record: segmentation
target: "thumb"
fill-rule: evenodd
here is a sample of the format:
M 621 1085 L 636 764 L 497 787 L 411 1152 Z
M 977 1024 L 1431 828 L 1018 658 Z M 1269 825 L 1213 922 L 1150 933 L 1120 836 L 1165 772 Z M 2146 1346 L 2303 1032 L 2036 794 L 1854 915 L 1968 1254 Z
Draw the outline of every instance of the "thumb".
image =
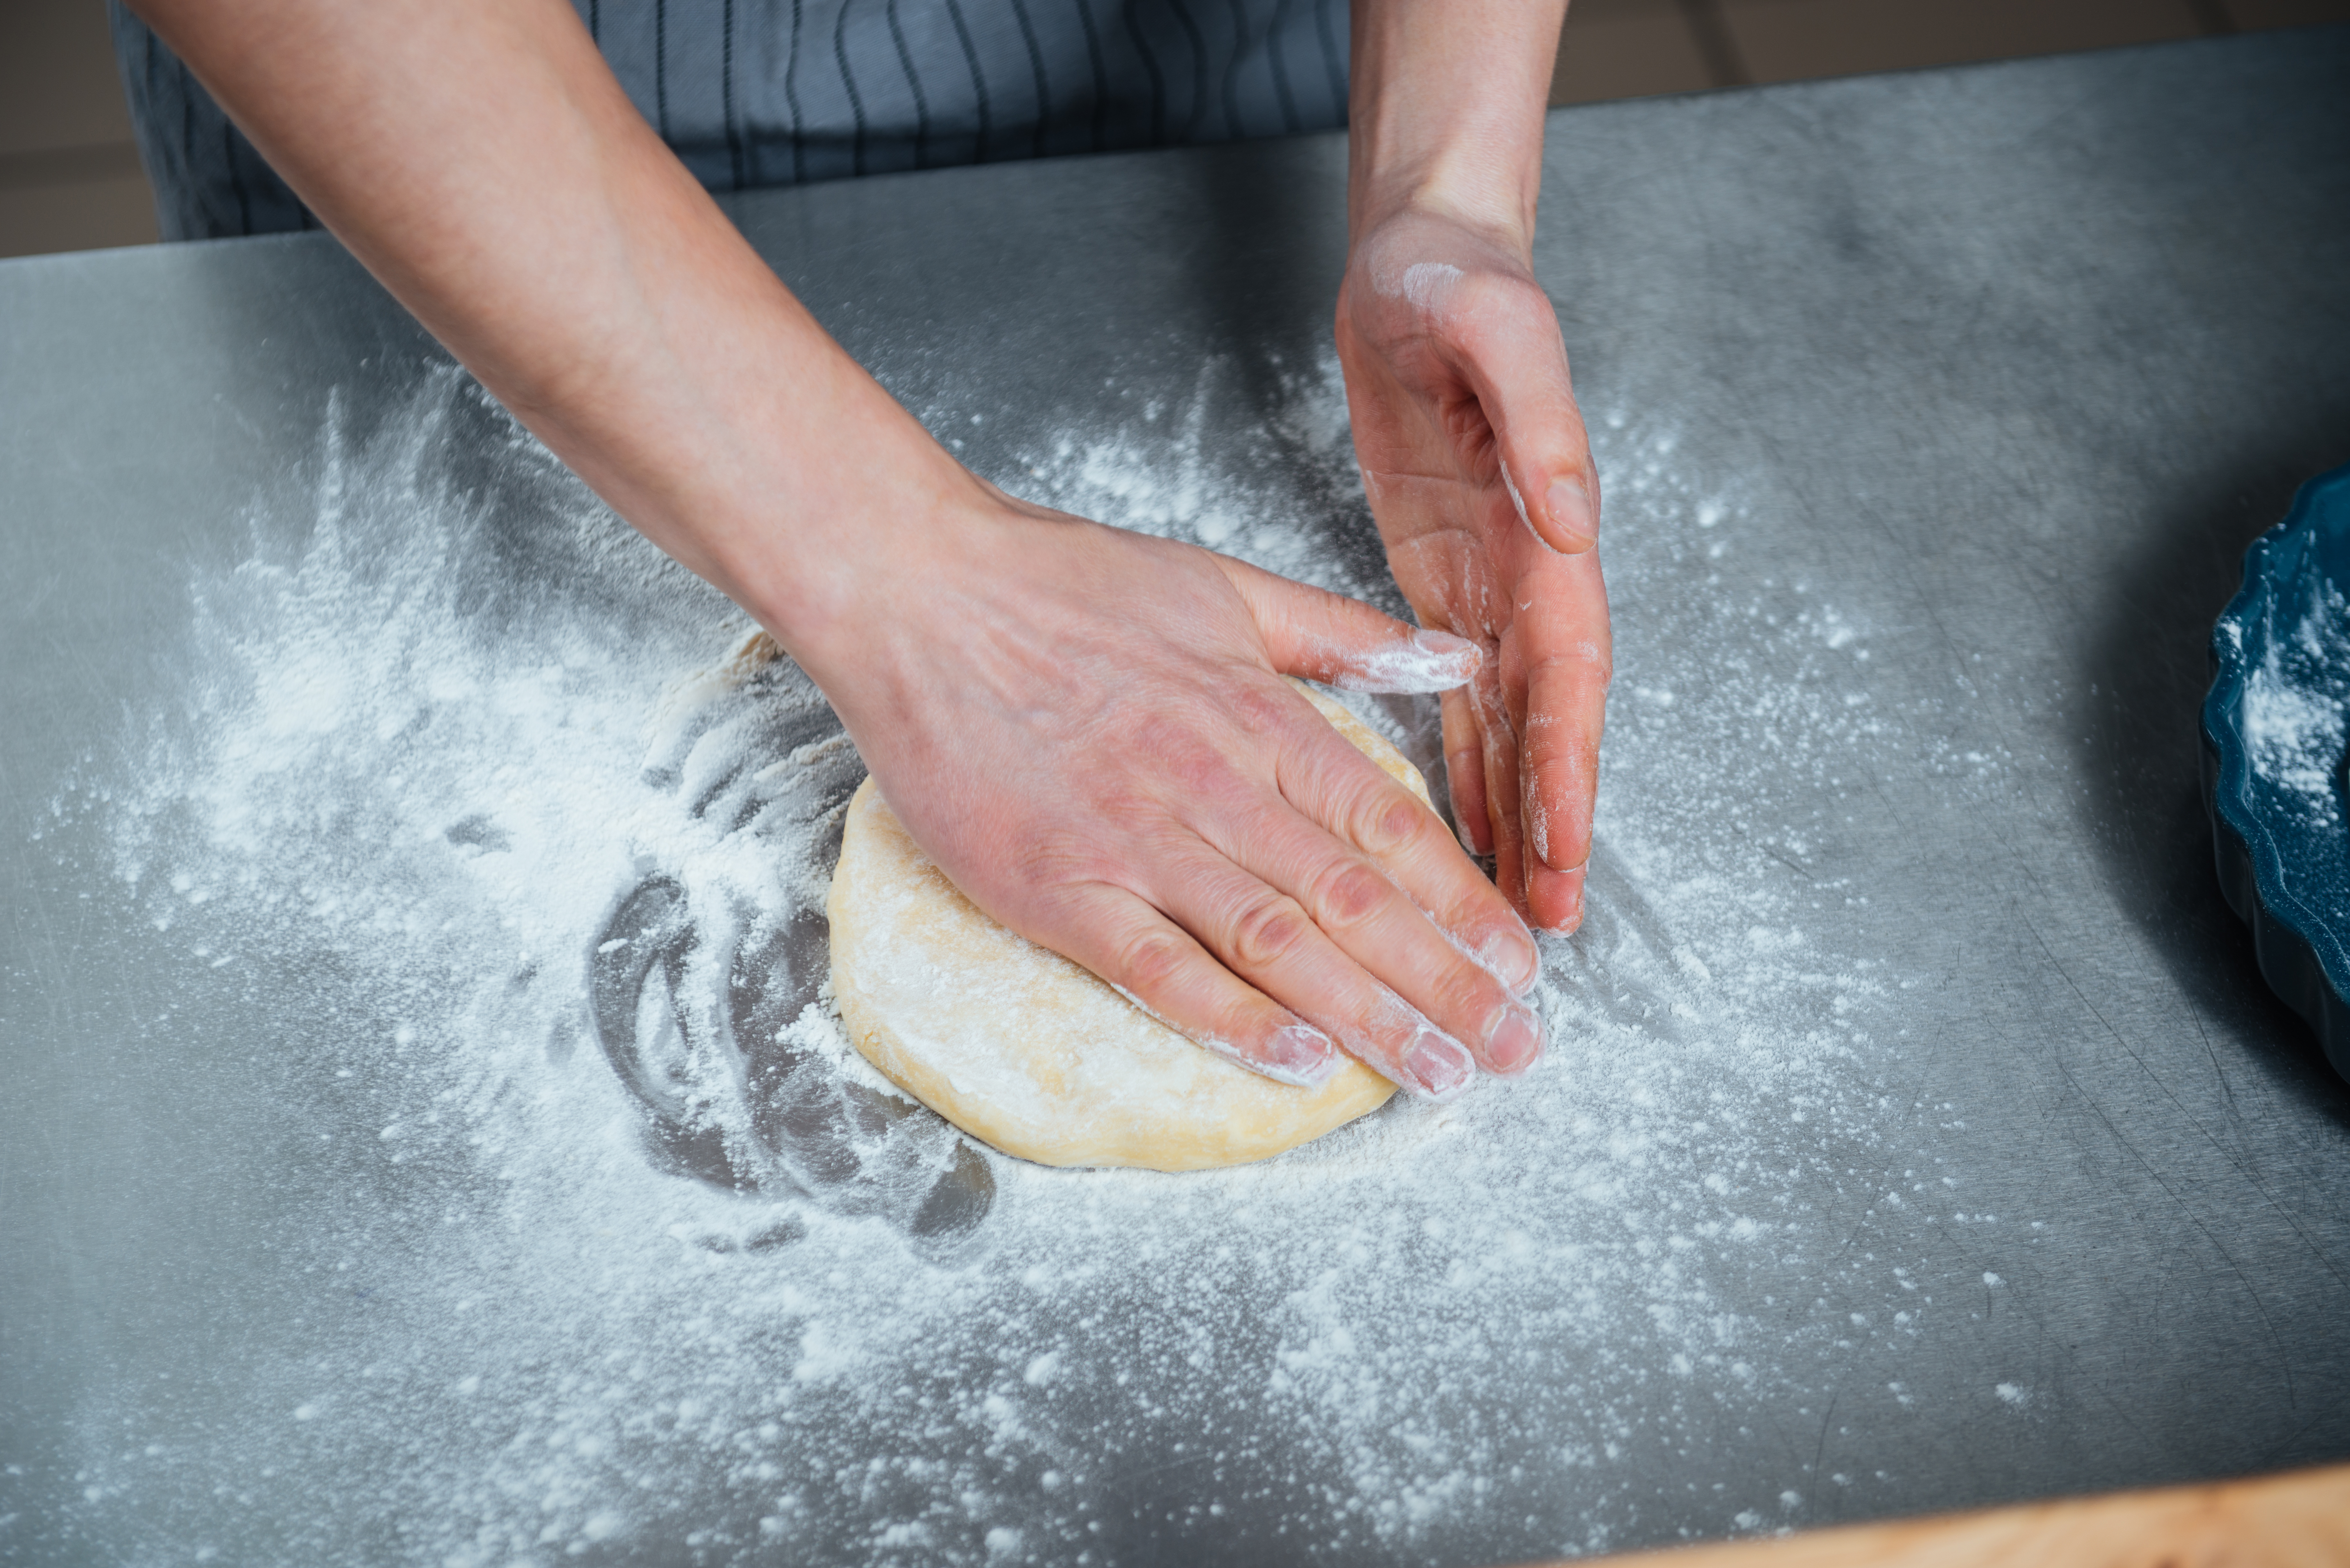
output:
M 1344 690 L 1370 693 L 1434 693 L 1466 685 L 1483 660 L 1476 644 L 1444 631 L 1416 628 L 1357 600 L 1287 579 L 1228 557 L 1217 557 L 1252 613 L 1275 672 L 1315 680 Z
M 1492 280 L 1467 307 L 1451 312 L 1443 323 L 1461 372 L 1474 391 L 1498 437 L 1503 482 L 1522 521 L 1544 543 L 1560 553 L 1575 554 L 1592 548 L 1598 535 L 1600 492 L 1585 427 L 1573 392 L 1565 348 L 1550 301 L 1531 281 Z

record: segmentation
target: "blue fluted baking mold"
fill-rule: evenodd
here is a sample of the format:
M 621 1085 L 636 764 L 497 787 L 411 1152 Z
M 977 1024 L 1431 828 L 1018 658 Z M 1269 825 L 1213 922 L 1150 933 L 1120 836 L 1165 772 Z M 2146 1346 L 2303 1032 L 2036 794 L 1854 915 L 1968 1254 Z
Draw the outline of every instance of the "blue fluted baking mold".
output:
M 2324 638 L 2303 636 L 2313 617 L 2339 617 L 2350 585 L 2350 464 L 2305 483 L 2284 519 L 2246 549 L 2240 590 L 2215 625 L 2210 646 L 2215 675 L 2201 711 L 2204 795 L 2213 828 L 2218 875 L 2229 905 L 2251 928 L 2261 971 L 2271 987 L 2312 1025 L 2336 1071 L 2350 1079 L 2350 810 L 2345 811 L 2343 756 L 2328 757 L 2332 810 L 2312 813 L 2307 797 L 2262 768 L 2245 735 L 2245 697 L 2256 670 L 2303 687 L 2314 702 L 2340 704 L 2350 691 L 2350 669 L 2310 655 Z

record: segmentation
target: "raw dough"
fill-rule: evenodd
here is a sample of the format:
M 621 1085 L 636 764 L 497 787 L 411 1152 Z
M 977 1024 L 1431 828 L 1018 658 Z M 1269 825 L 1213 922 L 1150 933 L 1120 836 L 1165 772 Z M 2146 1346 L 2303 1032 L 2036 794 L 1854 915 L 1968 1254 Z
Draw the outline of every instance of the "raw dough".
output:
M 1349 1058 L 1320 1089 L 1293 1088 L 1253 1075 L 1182 1037 L 1081 967 L 1016 935 L 977 910 L 913 842 L 868 778 L 852 798 L 828 902 L 833 987 L 847 1033 L 862 1054 L 888 1077 L 966 1132 L 1007 1153 L 1054 1166 L 1129 1166 L 1172 1171 L 1236 1165 L 1269 1158 L 1374 1110 L 1394 1092 L 1390 1083 Z M 1427 803 L 1426 783 L 1397 749 L 1322 693 L 1299 686 L 1344 736 Z

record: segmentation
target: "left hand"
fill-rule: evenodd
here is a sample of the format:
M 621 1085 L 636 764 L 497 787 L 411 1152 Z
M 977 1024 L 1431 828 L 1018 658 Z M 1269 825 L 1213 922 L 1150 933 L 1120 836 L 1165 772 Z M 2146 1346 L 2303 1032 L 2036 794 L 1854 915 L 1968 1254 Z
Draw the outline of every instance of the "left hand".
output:
M 1336 327 L 1358 462 L 1395 577 L 1423 624 L 1475 641 L 1487 656 L 1471 686 L 1443 696 L 1443 740 L 1456 821 L 1475 852 L 1494 857 L 1497 884 L 1535 928 L 1568 932 L 1580 922 L 1611 655 L 1607 606 L 1596 548 L 1599 492 L 1554 309 L 1533 275 L 1525 244 L 1425 206 L 1387 213 L 1357 238 L 1340 296 Z

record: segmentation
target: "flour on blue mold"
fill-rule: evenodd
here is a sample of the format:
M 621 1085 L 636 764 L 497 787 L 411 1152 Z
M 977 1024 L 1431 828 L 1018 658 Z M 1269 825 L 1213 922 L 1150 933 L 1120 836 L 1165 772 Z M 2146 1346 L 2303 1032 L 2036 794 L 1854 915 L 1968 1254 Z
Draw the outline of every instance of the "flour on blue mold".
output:
M 2315 822 L 2339 821 L 2343 815 L 2339 779 L 2350 722 L 2350 606 L 2333 584 L 2320 581 L 2300 595 L 2298 602 L 2271 613 L 2291 617 L 2288 625 L 2273 628 L 2260 662 L 2248 672 L 2241 699 L 2241 722 L 2252 773 L 2282 792 L 2300 814 Z

